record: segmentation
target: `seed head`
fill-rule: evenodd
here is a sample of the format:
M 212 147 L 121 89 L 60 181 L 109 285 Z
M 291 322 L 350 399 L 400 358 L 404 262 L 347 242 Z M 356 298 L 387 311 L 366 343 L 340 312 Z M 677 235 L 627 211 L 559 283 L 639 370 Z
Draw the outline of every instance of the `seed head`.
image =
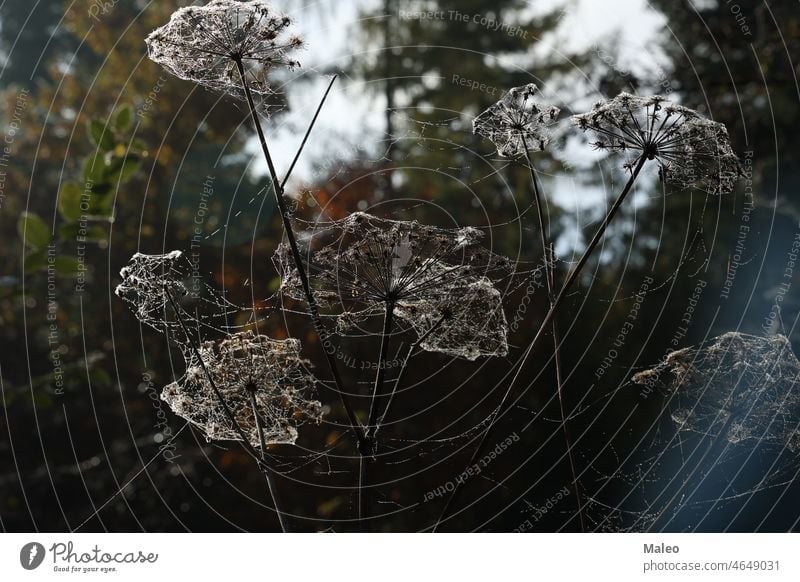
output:
M 594 132 L 599 137 L 592 143 L 596 149 L 626 155 L 625 168 L 630 170 L 642 156 L 658 163 L 660 180 L 683 189 L 694 187 L 716 195 L 731 192 L 741 172 L 741 166 L 731 147 L 727 129 L 723 124 L 706 119 L 695 111 L 672 103 L 660 96 L 640 97 L 623 93 L 613 99 L 596 105 L 591 112 L 573 116 L 572 121 L 581 130 Z
M 539 92 L 535 83 L 510 89 L 500 100 L 478 116 L 473 123 L 473 130 L 476 135 L 480 135 L 490 140 L 495 146 L 500 157 L 515 157 L 525 154 L 526 150 L 531 151 L 543 151 L 550 140 L 549 127 L 554 123 L 560 111 L 557 107 L 537 102 L 536 97 Z
M 233 0 L 213 0 L 206 5 L 183 7 L 172 14 L 169 22 L 151 33 L 146 40 L 149 57 L 179 78 L 193 82 L 210 89 L 224 92 L 239 98 L 243 97 L 243 81 L 255 94 L 266 95 L 273 93 L 267 81 L 267 74 L 275 67 L 295 68 L 300 64 L 289 57 L 290 53 L 302 45 L 302 39 L 295 35 L 289 36 L 285 33 L 291 22 L 289 17 L 278 12 L 263 0 L 244 2 Z M 244 81 L 239 70 L 240 65 L 244 71 Z
M 342 220 L 324 224 L 314 233 L 303 236 L 311 248 L 306 252 L 310 280 L 316 300 L 322 305 L 341 310 L 337 322 L 340 333 L 346 331 L 368 318 L 384 314 L 387 307 L 392 307 L 397 318 L 408 323 L 422 336 L 426 331 L 426 322 L 434 323 L 447 313 L 452 316 L 423 343 L 423 348 L 470 357 L 500 353 L 501 347 L 478 349 L 478 333 L 487 335 L 486 342 L 497 344 L 506 339 L 505 321 L 499 292 L 493 287 L 491 277 L 501 277 L 510 274 L 513 268 L 509 260 L 489 251 L 479 244 L 484 234 L 476 228 L 445 229 L 421 225 L 417 222 L 382 219 L 363 213 L 355 213 Z M 306 299 L 289 248 L 283 245 L 277 250 L 274 261 L 282 277 L 281 292 L 297 300 Z M 468 301 L 470 292 L 475 295 L 475 301 Z M 490 334 L 485 331 L 487 326 L 493 330 Z
M 240 436 L 231 423 L 212 387 L 206 373 L 210 375 L 238 424 L 253 446 L 261 446 L 251 398 L 255 399 L 257 412 L 262 427 L 265 444 L 294 444 L 298 436 L 297 427 L 304 423 L 321 421 L 322 407 L 318 401 L 309 399 L 317 380 L 309 373 L 310 363 L 300 356 L 300 342 L 294 339 L 276 340 L 247 331 L 234 334 L 221 341 L 204 341 L 199 350 L 202 365 L 195 354 L 189 358 L 183 378 L 165 387 L 160 396 L 174 412 L 200 428 L 210 439 L 225 440 L 239 440 Z

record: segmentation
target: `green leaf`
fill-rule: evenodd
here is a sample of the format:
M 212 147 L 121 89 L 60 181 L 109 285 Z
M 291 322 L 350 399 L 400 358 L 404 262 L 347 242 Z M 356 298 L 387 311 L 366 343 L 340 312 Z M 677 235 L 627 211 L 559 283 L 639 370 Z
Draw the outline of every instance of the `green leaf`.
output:
M 23 274 L 30 272 L 41 270 L 45 269 L 47 264 L 47 256 L 45 250 L 37 250 L 26 255 L 23 260 Z
M 54 265 L 57 273 L 64 276 L 72 276 L 77 272 L 80 264 L 77 258 L 72 256 L 64 256 L 63 255 L 55 257 Z
M 127 105 L 124 105 L 118 109 L 115 116 L 114 121 L 115 128 L 119 131 L 125 131 L 130 127 L 133 117 L 131 108 Z
M 39 249 L 48 245 L 50 241 L 50 230 L 44 222 L 35 214 L 27 212 L 23 212 L 18 220 L 17 227 L 20 236 L 23 240 L 25 244 L 35 249 Z
M 59 230 L 61 238 L 68 241 L 77 241 L 78 236 L 84 237 L 85 241 L 94 243 L 108 240 L 108 236 L 107 229 L 99 224 L 94 224 L 82 229 L 80 224 L 76 223 L 69 223 L 61 226 Z M 93 215 L 88 217 L 89 220 L 95 221 L 99 218 Z M 106 222 L 108 222 L 108 218 L 100 218 Z
M 114 210 L 114 197 L 108 194 L 103 195 L 98 195 L 92 198 L 91 213 L 89 217 L 92 220 L 108 220 L 113 216 Z
M 92 119 L 89 124 L 89 130 L 92 141 L 97 147 L 107 151 L 114 148 L 115 142 L 113 134 L 104 122 L 98 119 Z
M 107 229 L 99 225 L 94 225 L 87 228 L 85 237 L 88 242 L 98 242 L 107 240 L 108 236 Z
M 130 144 L 130 151 L 137 153 L 142 153 L 147 150 L 147 146 L 142 140 L 138 139 L 133 139 Z
M 113 214 L 113 210 L 114 196 L 110 194 L 110 189 L 104 184 L 99 188 L 92 187 L 87 193 L 88 195 L 83 201 L 83 208 L 79 207 L 80 213 L 78 217 L 74 220 L 66 223 L 59 228 L 63 238 L 68 239 L 74 239 L 77 234 L 78 225 L 78 221 L 82 220 L 95 221 L 107 221 Z M 97 192 L 105 192 L 102 194 Z
M 63 184 L 59 196 L 58 206 L 61 216 L 68 221 L 76 221 L 80 220 L 82 213 L 80 206 L 82 192 L 79 186 L 73 182 L 68 182 Z
M 84 182 L 99 183 L 105 179 L 106 165 L 104 154 L 98 151 L 93 155 L 88 156 L 84 164 L 83 176 Z
M 78 234 L 78 231 L 80 227 L 76 221 L 72 223 L 68 223 L 62 224 L 59 228 L 59 236 L 61 240 L 70 241 L 74 241 Z
M 112 184 L 116 184 L 121 181 L 125 183 L 136 171 L 140 165 L 140 159 L 138 155 L 134 154 L 130 154 L 123 157 L 117 157 L 112 159 L 109 165 L 109 173 L 108 177 Z

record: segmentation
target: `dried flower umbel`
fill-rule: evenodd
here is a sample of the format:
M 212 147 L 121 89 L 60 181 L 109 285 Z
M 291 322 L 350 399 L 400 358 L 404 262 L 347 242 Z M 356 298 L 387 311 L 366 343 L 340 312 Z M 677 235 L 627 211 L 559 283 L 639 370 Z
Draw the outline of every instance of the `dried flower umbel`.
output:
M 539 93 L 537 86 L 531 83 L 527 85 L 510 89 L 500 100 L 478 116 L 473 122 L 473 130 L 476 135 L 480 135 L 490 140 L 495 146 L 500 157 L 517 157 L 523 155 L 528 151 L 543 151 L 550 140 L 550 126 L 555 122 L 560 110 L 555 106 L 539 103 L 536 98 Z
M 683 189 L 694 187 L 716 195 L 731 192 L 741 172 L 739 161 L 731 148 L 727 129 L 723 124 L 708 120 L 695 111 L 672 103 L 660 96 L 641 97 L 623 93 L 613 99 L 598 104 L 589 112 L 572 117 L 573 123 L 582 130 L 595 132 L 599 137 L 593 144 L 595 148 L 628 156 L 625 168 L 632 170 L 640 158 L 656 161 L 659 168 L 659 176 L 662 181 Z
M 232 304 L 194 274 L 191 262 L 181 251 L 175 250 L 161 255 L 134 254 L 127 265 L 120 270 L 122 280 L 115 290 L 116 294 L 131 307 L 139 321 L 167 335 L 176 342 L 186 356 L 192 349 L 189 334 L 196 337 L 206 332 L 218 333 L 227 320 L 232 319 L 234 314 L 241 311 L 240 307 Z
M 630 171 L 630 177 L 612 205 L 578 261 L 567 277 L 555 298 L 551 296 L 550 307 L 533 339 L 529 344 L 518 365 L 517 372 L 507 387 L 499 406 L 493 414 L 473 454 L 471 463 L 478 457 L 507 400 L 523 366 L 544 334 L 553 324 L 557 311 L 630 192 L 647 161 L 657 161 L 661 180 L 682 188 L 693 186 L 714 194 L 731 192 L 741 172 L 739 162 L 731 148 L 725 126 L 705 119 L 692 110 L 670 103 L 658 96 L 643 98 L 623 93 L 612 100 L 599 104 L 589 113 L 573 116 L 573 123 L 584 131 L 593 131 L 601 136 L 594 144 L 596 148 L 631 155 L 624 167 Z M 456 494 L 461 488 L 457 487 L 450 496 L 434 529 L 442 522 L 453 505 Z M 535 173 L 529 161 L 535 186 Z
M 175 297 L 183 297 L 188 292 L 183 282 L 182 252 L 177 250 L 161 255 L 149 255 L 137 252 L 132 257 L 128 265 L 120 270 L 122 281 L 115 289 L 115 294 L 133 306 L 138 319 L 144 323 L 150 324 L 163 321 L 164 310 L 168 303 L 168 292 Z
M 211 89 L 243 97 L 242 83 L 246 82 L 252 93 L 266 95 L 272 92 L 267 81 L 268 71 L 279 66 L 293 68 L 300 65 L 288 55 L 303 44 L 301 38 L 286 34 L 291 22 L 289 17 L 278 12 L 262 0 L 243 2 L 235 0 L 213 0 L 206 5 L 198 7 L 192 6 L 181 8 L 172 14 L 169 22 L 151 33 L 146 39 L 149 57 L 178 77 Z M 244 73 L 243 80 L 239 67 Z
M 309 397 L 317 382 L 309 372 L 310 363 L 300 356 L 300 342 L 294 339 L 276 340 L 250 332 L 240 332 L 218 342 L 203 342 L 198 351 L 203 364 L 195 357 L 190 358 L 183 378 L 165 387 L 160 396 L 175 413 L 202 429 L 209 439 L 222 440 L 240 440 L 240 435 L 226 414 L 211 384 L 210 376 L 239 426 L 254 448 L 262 445 L 257 429 L 260 423 L 264 444 L 294 444 L 298 436 L 297 426 L 309 422 L 320 422 L 322 415 L 321 403 Z M 257 423 L 254 410 L 259 414 Z
M 444 289 L 435 301 L 423 300 L 401 302 L 395 308 L 394 315 L 410 324 L 420 338 L 424 338 L 420 345 L 424 350 L 474 360 L 482 356 L 505 356 L 508 352 L 507 334 L 508 328 L 502 304 L 502 296 L 490 279 L 483 277 L 462 282 L 455 282 Z
M 489 278 L 510 274 L 512 267 L 509 260 L 489 251 L 480 245 L 483 233 L 475 228 L 445 229 L 421 225 L 417 222 L 382 219 L 363 213 L 355 213 L 342 220 L 323 224 L 310 239 L 311 246 L 323 239 L 321 246 L 309 251 L 309 270 L 315 297 L 319 303 L 339 310 L 339 327 L 343 330 L 367 318 L 385 313 L 388 308 L 400 319 L 409 322 L 420 335 L 428 332 L 425 321 L 441 326 L 422 343 L 422 348 L 473 359 L 481 355 L 505 355 L 507 327 L 500 296 Z M 277 251 L 274 259 L 282 276 L 282 292 L 295 299 L 305 299 L 290 254 L 283 244 Z M 488 293 L 487 286 L 495 290 Z
M 475 119 L 473 125 L 474 133 L 485 137 L 494 143 L 500 157 L 522 158 L 527 165 L 530 175 L 533 198 L 537 213 L 540 241 L 544 257 L 546 289 L 551 308 L 556 302 L 555 252 L 549 233 L 549 219 L 546 215 L 546 206 L 531 153 L 544 151 L 550 140 L 550 126 L 555 123 L 560 111 L 557 107 L 537 102 L 538 87 L 534 84 L 510 89 L 499 101 Z M 585 532 L 585 522 L 573 456 L 571 440 L 566 423 L 566 414 L 564 406 L 560 351 L 560 337 L 557 321 L 551 323 L 553 345 L 555 382 L 567 452 L 572 473 L 576 503 L 578 504 L 581 530 Z
M 652 369 L 639 372 L 632 380 L 640 384 L 659 387 L 675 403 L 671 417 L 678 431 L 719 438 L 731 445 L 747 443 L 788 449 L 795 453 L 800 451 L 800 364 L 792 351 L 791 344 L 785 336 L 759 337 L 730 331 L 697 348 L 687 348 L 668 354 L 662 363 Z

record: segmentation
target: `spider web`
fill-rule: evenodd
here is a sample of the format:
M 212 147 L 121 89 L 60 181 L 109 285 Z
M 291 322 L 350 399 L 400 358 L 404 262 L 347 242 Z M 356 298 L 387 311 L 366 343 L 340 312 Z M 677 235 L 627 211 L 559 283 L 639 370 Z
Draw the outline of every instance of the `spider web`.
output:
M 194 272 L 191 262 L 181 251 L 175 250 L 168 253 L 155 255 L 136 253 L 120 272 L 122 281 L 115 289 L 115 294 L 128 304 L 139 321 L 164 334 L 173 340 L 187 358 L 192 354 L 192 342 L 198 343 L 211 337 L 232 333 L 246 326 L 231 323 L 244 314 L 249 323 L 262 322 L 269 314 L 268 309 L 254 308 L 245 309 L 231 302 Z
M 207 442 L 239 440 L 210 386 L 209 374 L 253 446 L 260 446 L 253 409 L 247 399 L 247 383 L 255 381 L 262 387 L 255 397 L 267 444 L 296 444 L 297 427 L 308 422 L 318 423 L 325 407 L 312 398 L 314 379 L 308 372 L 309 363 L 300 356 L 299 341 L 292 339 L 277 341 L 251 332 L 252 322 L 263 322 L 273 309 L 246 309 L 227 300 L 211 286 L 197 278 L 187 257 L 178 251 L 157 255 L 135 254 L 121 272 L 122 282 L 116 287 L 116 294 L 127 303 L 141 322 L 166 335 L 180 348 L 187 364 L 183 375 L 162 389 L 161 397 L 173 411 L 201 430 Z M 286 476 L 311 468 L 324 476 L 356 472 L 351 463 L 356 458 L 342 435 L 315 448 L 269 448 L 268 458 L 276 471 Z M 401 465 L 421 456 L 429 458 L 448 453 L 473 438 L 485 426 L 490 414 L 473 425 L 453 431 L 454 424 L 419 438 L 382 438 L 383 453 L 392 457 L 392 464 Z M 244 314 L 249 319 L 248 324 L 234 325 L 230 324 Z M 413 362 L 424 350 L 412 349 L 408 361 Z M 398 348 L 398 354 L 410 346 L 407 341 Z M 444 339 L 454 332 L 451 327 Z M 209 342 L 208 338 L 224 338 Z
M 355 329 L 366 335 L 362 323 L 391 309 L 395 318 L 417 332 L 423 349 L 474 360 L 482 356 L 504 356 L 508 353 L 507 336 L 508 330 L 500 292 L 494 287 L 492 278 L 501 278 L 514 272 L 511 261 L 486 249 L 480 243 L 484 233 L 476 228 L 446 229 L 422 225 L 417 222 L 384 219 L 358 212 L 338 221 L 320 223 L 299 233 L 305 252 L 311 284 L 317 302 L 331 309 L 340 335 L 345 335 Z M 273 259 L 282 279 L 281 292 L 292 299 L 305 300 L 299 275 L 287 245 L 282 244 Z
M 680 528 L 694 528 L 727 506 L 748 502 L 764 492 L 787 487 L 795 481 L 800 467 L 800 365 L 787 338 L 781 335 L 764 337 L 729 331 L 700 345 L 671 352 L 657 366 L 637 372 L 623 389 L 650 389 L 661 395 L 663 402 L 661 415 L 640 442 L 639 449 L 632 454 L 618 457 L 616 470 L 609 475 L 595 468 L 595 474 L 603 489 L 623 491 L 621 499 L 610 501 L 603 495 L 595 495 L 590 500 L 595 529 L 603 531 L 643 531 Z

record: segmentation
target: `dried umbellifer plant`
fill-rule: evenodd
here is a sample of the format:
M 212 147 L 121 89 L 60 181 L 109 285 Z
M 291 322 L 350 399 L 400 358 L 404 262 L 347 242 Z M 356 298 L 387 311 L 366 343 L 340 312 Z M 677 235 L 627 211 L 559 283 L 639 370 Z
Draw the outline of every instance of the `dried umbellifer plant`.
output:
M 551 129 L 561 112 L 558 107 L 542 102 L 537 85 L 531 83 L 525 86 L 512 88 L 496 103 L 476 118 L 473 123 L 474 134 L 484 136 L 496 146 L 499 157 L 522 159 L 529 171 L 534 202 L 537 213 L 540 241 L 544 257 L 546 289 L 550 308 L 556 304 L 556 262 L 554 249 L 549 230 L 549 218 L 546 208 L 546 200 L 541 188 L 536 168 L 531 157 L 531 152 L 544 152 L 551 139 Z M 560 349 L 561 340 L 557 322 L 554 318 L 551 325 L 553 344 L 553 358 L 560 418 L 571 474 L 572 488 L 576 500 L 581 530 L 585 532 L 586 522 L 582 507 L 580 487 L 578 482 L 577 471 L 564 401 Z
M 797 454 L 800 449 L 800 364 L 787 337 L 780 335 L 761 337 L 738 332 L 729 332 L 696 346 L 673 351 L 654 367 L 640 371 L 632 377 L 633 383 L 657 390 L 666 401 L 665 414 L 681 447 L 693 451 L 677 472 L 672 465 L 668 479 L 681 483 L 670 497 L 667 486 L 649 502 L 648 510 L 631 528 L 635 530 L 652 530 L 665 521 L 667 525 L 681 509 L 705 501 L 698 498 L 701 485 L 715 471 L 724 471 L 726 461 L 743 454 L 771 454 L 776 459 L 751 487 L 753 492 L 769 487 L 780 475 L 793 474 L 797 471 Z M 652 465 L 657 468 L 670 446 L 662 446 Z M 737 483 L 736 493 L 743 494 L 744 483 Z M 735 477 L 725 472 L 725 479 L 732 482 Z
M 277 67 L 294 68 L 300 65 L 290 55 L 303 44 L 301 39 L 288 33 L 291 20 L 261 0 L 246 3 L 233 0 L 213 0 L 205 6 L 181 8 L 174 13 L 169 22 L 149 35 L 146 42 L 149 56 L 176 76 L 212 90 L 220 91 L 246 102 L 269 168 L 272 189 L 283 221 L 285 234 L 296 251 L 296 243 L 284 197 L 283 188 L 306 142 L 333 82 L 329 86 L 319 105 L 290 169 L 282 181 L 278 177 L 259 118 L 259 100 L 274 93 L 268 76 Z M 187 373 L 201 371 L 231 427 L 240 435 L 243 446 L 264 464 L 266 458 L 263 446 L 259 456 L 243 431 L 204 359 L 211 356 L 195 338 L 195 330 L 190 330 L 191 321 L 168 288 L 163 295 L 172 306 L 182 338 L 191 348 L 185 349 L 194 359 L 189 361 Z M 364 432 L 342 390 L 341 379 L 334 359 L 329 356 L 328 361 L 336 386 L 357 438 L 363 441 Z M 316 325 L 320 322 L 314 299 L 309 295 L 309 311 Z M 279 518 L 281 517 L 272 481 L 268 481 Z M 305 280 L 305 273 L 298 253 L 298 266 Z M 259 429 L 259 436 L 264 438 L 263 431 Z M 283 519 L 280 526 L 285 530 Z M 184 415 L 190 414 L 183 408 Z
M 265 450 L 268 444 L 295 444 L 298 436 L 297 427 L 308 422 L 319 423 L 322 418 L 322 404 L 310 397 L 315 392 L 316 380 L 310 372 L 311 363 L 300 355 L 300 342 L 295 339 L 276 340 L 250 331 L 234 333 L 220 341 L 206 341 L 199 346 L 198 353 L 187 361 L 184 376 L 163 389 L 161 397 L 175 413 L 200 428 L 210 440 L 241 440 L 243 434 L 252 446 Z M 238 427 L 233 424 L 216 395 L 212 385 L 217 385 L 222 400 L 229 408 Z
M 717 195 L 730 193 L 742 172 L 740 164 L 731 147 L 727 130 L 724 125 L 707 119 L 691 109 L 674 104 L 660 96 L 641 97 L 623 93 L 612 99 L 599 103 L 589 112 L 571 117 L 573 124 L 582 131 L 590 131 L 596 134 L 595 148 L 624 156 L 623 168 L 630 173 L 629 179 L 605 216 L 586 248 L 566 279 L 522 357 L 515 374 L 475 449 L 470 464 L 479 456 L 498 417 L 505 408 L 506 402 L 528 358 L 546 330 L 551 326 L 562 303 L 604 235 L 646 164 L 653 161 L 658 167 L 660 180 L 683 189 L 693 187 Z M 435 525 L 434 530 L 448 517 L 460 488 L 456 487 L 449 497 Z M 536 110 L 547 111 L 546 107 L 536 106 Z M 539 132 L 541 123 L 534 127 Z
M 481 245 L 483 232 L 474 228 L 446 229 L 423 225 L 417 222 L 384 219 L 359 211 L 339 221 L 319 223 L 303 235 L 313 295 L 317 303 L 332 310 L 337 320 L 337 329 L 341 333 L 373 317 L 383 317 L 379 355 L 366 430 L 370 450 L 361 458 L 359 510 L 363 519 L 369 511 L 361 497 L 368 483 L 368 469 L 378 445 L 377 434 L 389 412 L 408 358 L 390 394 L 383 393 L 391 337 L 400 323 L 412 328 L 419 338 L 413 347 L 471 360 L 481 357 L 504 356 L 508 353 L 507 337 L 508 329 L 500 293 L 492 281 L 511 274 L 513 268 L 509 260 L 486 249 Z M 278 247 L 273 260 L 281 274 L 281 293 L 302 301 L 305 295 L 293 255 L 285 244 Z
M 146 40 L 150 59 L 161 65 L 178 78 L 233 96 L 244 101 L 248 100 L 248 92 L 267 98 L 275 92 L 267 76 L 276 67 L 294 69 L 301 65 L 290 55 L 304 43 L 299 36 L 289 34 L 290 18 L 272 8 L 270 4 L 261 0 L 242 2 L 235 0 L 213 0 L 204 6 L 190 6 L 178 9 L 171 17 L 169 22 L 151 33 Z
M 237 308 L 205 286 L 202 295 L 198 292 L 193 309 L 185 309 L 182 302 L 189 294 L 185 284 L 192 266 L 179 250 L 160 255 L 135 254 L 120 272 L 122 280 L 115 293 L 131 307 L 139 321 L 165 334 L 181 348 L 186 364 L 185 376 L 162 389 L 161 397 L 174 412 L 202 430 L 208 439 L 238 441 L 257 462 L 266 479 L 281 530 L 288 530 L 280 504 L 275 478 L 276 472 L 269 462 L 267 444 L 295 444 L 298 426 L 309 421 L 320 422 L 322 413 L 321 403 L 309 398 L 317 382 L 310 373 L 310 363 L 300 357 L 300 344 L 296 339 L 274 340 L 251 331 L 231 333 L 228 329 L 215 326 L 214 319 L 234 314 Z M 207 334 L 224 335 L 224 340 L 198 342 L 197 338 Z
M 282 222 L 285 241 L 278 246 L 273 260 L 281 276 L 281 295 L 303 302 L 321 345 L 332 337 L 324 318 L 336 318 L 335 333 L 342 335 L 374 316 L 384 319 L 368 420 L 362 422 L 350 404 L 333 350 L 322 350 L 357 444 L 360 462 L 358 494 L 360 520 L 369 518 L 368 467 L 375 460 L 378 431 L 385 420 L 411 357 L 417 349 L 467 360 L 508 354 L 508 327 L 498 282 L 514 271 L 510 261 L 482 247 L 482 231 L 469 227 L 445 229 L 358 213 L 301 231 L 287 207 L 283 190 L 303 150 L 334 81 L 329 84 L 287 172 L 279 178 L 261 121 L 264 99 L 276 92 L 269 78 L 272 71 L 299 67 L 293 56 L 303 41 L 290 33 L 291 20 L 263 1 L 213 0 L 206 5 L 182 8 L 146 39 L 150 58 L 178 77 L 245 102 L 268 168 L 270 184 Z M 179 343 L 187 365 L 183 377 L 163 389 L 162 398 L 179 414 L 212 438 L 238 441 L 256 459 L 266 476 L 282 527 L 285 531 L 267 451 L 269 445 L 295 442 L 299 425 L 321 421 L 322 406 L 314 397 L 316 381 L 296 339 L 276 340 L 248 329 L 222 329 L 186 307 L 185 259 L 177 251 L 163 255 L 135 255 L 122 271 L 118 294 L 131 305 L 138 318 Z M 529 169 L 545 261 L 549 309 L 498 406 L 483 430 L 472 458 L 478 456 L 534 346 L 546 329 L 552 329 L 562 427 L 570 455 L 572 450 L 562 401 L 558 329 L 553 318 L 646 164 L 654 161 L 663 182 L 681 188 L 695 187 L 717 195 L 731 191 L 740 171 L 723 126 L 658 96 L 644 98 L 623 94 L 573 118 L 575 127 L 598 134 L 594 147 L 626 157 L 624 166 L 631 176 L 584 252 L 561 286 L 556 285 L 554 256 L 545 203 L 531 154 L 546 150 L 560 109 L 543 102 L 534 84 L 510 89 L 501 100 L 475 119 L 474 132 L 491 140 L 500 156 L 524 162 Z M 412 333 L 415 338 L 388 394 L 383 391 L 391 337 L 396 331 Z M 209 312 L 225 315 L 235 307 L 208 289 L 201 300 Z M 454 488 L 434 529 L 447 518 L 460 487 Z M 572 477 L 583 527 L 583 515 L 575 468 L 570 456 Z M 727 433 L 745 435 L 745 426 Z

